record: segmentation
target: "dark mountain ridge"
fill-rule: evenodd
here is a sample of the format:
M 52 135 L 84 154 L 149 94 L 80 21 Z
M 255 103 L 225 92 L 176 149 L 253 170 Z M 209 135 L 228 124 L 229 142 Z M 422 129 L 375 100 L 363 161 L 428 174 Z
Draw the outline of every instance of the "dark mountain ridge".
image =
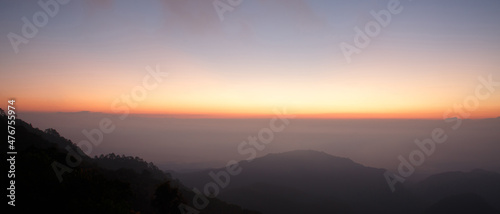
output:
M 7 210 L 16 213 L 116 213 L 182 213 L 178 207 L 180 203 L 193 207 L 192 199 L 196 195 L 178 181 L 171 179 L 169 175 L 161 171 L 152 163 L 148 163 L 138 157 L 110 154 L 92 158 L 86 155 L 74 144 L 69 140 L 62 137 L 55 129 L 40 130 L 17 118 L 14 125 L 15 129 L 15 151 L 17 152 L 15 166 L 15 195 L 15 207 L 8 205 Z M 215 198 L 209 200 L 208 206 L 198 212 L 202 214 L 223 213 L 248 214 L 258 214 L 258 212 L 243 209 L 238 206 L 230 204 Z M 81 160 L 70 167 L 70 171 L 63 174 L 63 180 L 59 181 L 52 166 L 55 161 L 66 165 L 68 158 L 68 148 L 79 154 Z M 4 111 L 0 108 L 0 127 L 5 130 L 0 132 L 0 138 L 7 139 L 7 130 L 8 118 Z M 75 157 L 71 157 L 69 161 L 75 161 Z

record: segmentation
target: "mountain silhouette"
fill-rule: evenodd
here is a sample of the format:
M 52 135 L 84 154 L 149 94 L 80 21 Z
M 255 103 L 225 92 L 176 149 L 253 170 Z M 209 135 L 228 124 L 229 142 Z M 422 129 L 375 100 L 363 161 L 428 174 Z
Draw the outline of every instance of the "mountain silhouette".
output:
M 74 144 L 60 135 L 55 129 L 40 130 L 19 119 L 15 119 L 15 149 L 17 153 L 15 165 L 15 195 L 15 207 L 8 206 L 8 211 L 13 208 L 13 213 L 114 213 L 181 213 L 177 206 L 182 203 L 192 207 L 192 198 L 196 195 L 179 182 L 171 179 L 170 175 L 166 174 L 160 170 L 152 163 L 148 163 L 138 157 L 110 154 L 92 158 L 86 155 Z M 242 209 L 241 207 L 216 199 L 209 199 L 209 205 L 198 213 L 203 214 L 228 213 L 241 214 L 258 214 L 259 212 Z M 68 160 L 75 161 L 74 157 L 68 158 L 68 149 L 77 152 L 82 160 L 76 164 L 72 164 L 69 172 L 63 173 L 63 180 L 59 181 L 53 168 L 53 162 L 67 164 Z M 8 119 L 4 111 L 0 108 L 0 126 L 4 131 L 0 132 L 0 138 L 6 139 Z
M 277 154 L 271 154 L 256 159 L 251 162 L 244 161 L 240 162 L 242 173 L 231 178 L 231 184 L 221 192 L 220 199 L 240 205 L 246 208 L 258 210 L 264 213 L 309 213 L 313 212 L 330 213 L 334 212 L 351 213 L 365 213 L 374 210 L 387 213 L 396 213 L 407 207 L 411 206 L 411 196 L 403 191 L 392 193 L 389 188 L 383 175 L 386 170 L 368 167 L 358 164 L 347 158 L 336 157 L 322 152 L 307 150 L 301 150 Z M 215 169 L 178 175 L 180 180 L 187 186 L 201 188 L 212 179 L 208 175 L 210 171 L 216 172 L 223 169 Z M 279 201 L 288 206 L 276 206 L 275 201 Z M 390 204 L 396 201 L 397 205 Z
M 487 210 L 497 210 L 500 200 L 500 174 L 479 169 L 468 172 L 450 172 L 433 175 L 418 183 L 408 183 L 398 186 L 395 193 L 391 192 L 383 174 L 386 170 L 363 166 L 347 158 L 336 157 L 323 152 L 308 150 L 299 150 L 284 153 L 272 154 L 257 158 L 250 162 L 242 160 L 239 164 L 242 169 L 241 174 L 231 177 L 230 185 L 221 191 L 219 198 L 246 208 L 261 211 L 265 214 L 306 213 L 422 213 L 438 211 L 442 209 L 453 207 L 453 202 L 462 200 L 451 196 L 469 193 L 479 197 L 471 197 L 470 207 Z M 224 170 L 220 168 L 176 175 L 184 184 L 190 187 L 201 188 L 212 179 L 208 173 Z

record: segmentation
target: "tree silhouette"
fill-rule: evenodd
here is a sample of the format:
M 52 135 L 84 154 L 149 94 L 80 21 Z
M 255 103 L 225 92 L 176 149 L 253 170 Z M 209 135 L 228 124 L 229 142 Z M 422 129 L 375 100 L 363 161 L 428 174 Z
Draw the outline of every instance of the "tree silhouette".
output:
M 57 136 L 55 137 L 60 137 L 60 135 L 55 129 L 51 128 L 47 128 L 46 130 L 45 128 L 45 133 L 49 134 L 50 135 Z

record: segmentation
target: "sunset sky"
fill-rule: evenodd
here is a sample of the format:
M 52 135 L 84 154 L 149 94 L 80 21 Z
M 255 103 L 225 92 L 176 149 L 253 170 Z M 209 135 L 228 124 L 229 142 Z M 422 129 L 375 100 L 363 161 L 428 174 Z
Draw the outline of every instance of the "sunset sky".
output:
M 112 103 L 142 84 L 143 78 L 149 74 L 144 67 L 159 65 L 160 71 L 170 73 L 156 88 L 147 92 L 147 98 L 139 102 L 137 107 L 130 109 L 132 113 L 153 114 L 206 115 L 215 117 L 265 115 L 271 114 L 274 108 L 287 108 L 292 114 L 307 117 L 346 118 L 442 118 L 444 112 L 474 94 L 480 76 L 492 78 L 500 83 L 500 0 L 465 1 L 449 0 L 401 0 L 402 13 L 392 15 L 392 19 L 360 54 L 352 54 L 352 63 L 347 62 L 339 46 L 343 42 L 354 44 L 355 27 L 361 28 L 374 19 L 369 12 L 387 9 L 388 0 L 353 1 L 313 0 L 244 0 L 230 12 L 224 13 L 224 21 L 220 20 L 211 0 L 87 0 L 73 0 L 64 5 L 60 5 L 58 10 L 28 43 L 19 45 L 16 54 L 7 35 L 11 32 L 22 36 L 23 16 L 33 21 L 33 15 L 44 10 L 34 1 L 0 1 L 0 100 L 5 101 L 0 108 L 6 109 L 6 99 L 15 98 L 19 112 L 70 112 L 87 111 L 113 113 Z M 500 117 L 500 86 L 489 98 L 480 101 L 480 108 L 471 113 L 471 118 Z

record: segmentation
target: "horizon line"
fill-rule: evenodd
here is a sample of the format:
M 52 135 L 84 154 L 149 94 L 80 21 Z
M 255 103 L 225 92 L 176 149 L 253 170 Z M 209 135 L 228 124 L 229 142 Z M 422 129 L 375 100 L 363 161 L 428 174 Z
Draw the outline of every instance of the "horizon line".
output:
M 304 114 L 288 114 L 294 116 L 293 119 L 351 119 L 356 120 L 373 119 L 411 120 L 444 120 L 450 118 L 457 118 L 453 117 L 444 118 L 424 116 L 418 117 L 406 117 L 399 114 L 377 113 L 319 113 L 315 114 L 308 113 Z M 276 116 L 275 114 L 239 113 L 197 113 L 199 114 L 193 113 L 128 113 L 129 116 L 144 117 L 155 117 L 162 118 L 160 117 L 182 119 L 268 119 Z M 29 113 L 52 114 L 56 113 L 65 114 L 76 114 L 87 113 L 96 114 L 119 115 L 124 115 L 120 113 L 118 113 L 91 111 L 82 110 L 84 111 L 18 111 L 18 113 Z M 500 119 L 500 116 L 494 117 L 479 117 L 460 118 L 464 120 L 468 119 L 472 120 L 491 119 Z

